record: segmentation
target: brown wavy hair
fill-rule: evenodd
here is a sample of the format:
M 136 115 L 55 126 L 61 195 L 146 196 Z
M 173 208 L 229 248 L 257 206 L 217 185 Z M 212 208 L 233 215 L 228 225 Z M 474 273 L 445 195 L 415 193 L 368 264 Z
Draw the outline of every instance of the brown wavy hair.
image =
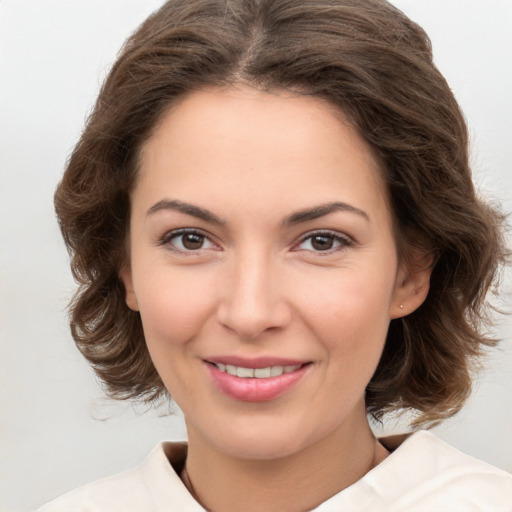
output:
M 473 362 L 496 342 L 486 334 L 488 322 L 487 292 L 495 283 L 507 255 L 503 239 L 503 215 L 477 198 L 468 161 L 468 136 L 465 120 L 446 81 L 433 64 L 430 40 L 423 30 L 385 0 L 170 0 L 149 17 L 126 42 L 104 83 L 96 103 L 55 194 L 55 206 L 63 235 L 72 258 L 71 266 L 79 288 L 70 306 L 72 336 L 113 398 L 152 401 L 166 393 L 147 351 L 139 314 L 126 307 L 124 289 L 118 273 L 127 260 L 126 240 L 130 210 L 129 194 L 136 180 L 140 149 L 170 105 L 185 94 L 209 86 L 227 86 L 241 82 L 263 90 L 286 89 L 326 99 L 345 113 L 379 158 L 389 192 L 400 256 L 405 259 L 412 247 L 428 250 L 433 258 L 430 293 L 422 306 L 404 319 L 392 320 L 381 361 L 366 391 L 367 411 L 379 420 L 388 412 L 413 409 L 419 412 L 415 426 L 435 423 L 458 412 L 470 392 Z

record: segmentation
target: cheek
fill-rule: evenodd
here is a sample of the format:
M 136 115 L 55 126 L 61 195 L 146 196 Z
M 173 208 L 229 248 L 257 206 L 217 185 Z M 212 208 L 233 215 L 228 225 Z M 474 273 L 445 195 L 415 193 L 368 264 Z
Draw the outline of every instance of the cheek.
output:
M 359 361 L 364 365 L 372 366 L 377 364 L 384 344 L 390 320 L 389 315 L 389 307 L 392 295 L 393 281 L 381 273 L 358 272 L 354 269 L 337 270 L 331 274 L 323 276 L 321 280 L 316 276 L 315 282 L 310 282 L 307 290 L 297 290 L 296 297 L 304 297 L 300 310 L 304 312 L 302 316 L 329 353 L 332 362 L 337 361 L 341 364 L 348 362 L 353 365 Z M 335 355 L 341 357 L 336 360 Z
M 163 272 L 156 272 L 149 279 L 147 273 L 136 290 L 139 306 L 146 339 L 150 352 L 156 350 L 172 350 L 174 346 L 181 345 L 185 343 L 196 335 L 198 331 L 209 318 L 214 307 L 215 298 L 215 288 L 214 281 L 204 274 L 195 270 L 181 272 L 168 268 Z
M 166 388 L 176 402 L 183 408 L 194 393 L 194 380 L 189 378 L 197 355 L 194 351 L 196 345 L 191 343 L 210 320 L 214 301 L 215 288 L 209 280 L 195 272 L 180 272 L 168 268 L 163 272 L 157 272 L 153 269 L 155 275 L 148 279 L 149 269 L 137 290 L 137 295 L 146 343 L 152 361 Z

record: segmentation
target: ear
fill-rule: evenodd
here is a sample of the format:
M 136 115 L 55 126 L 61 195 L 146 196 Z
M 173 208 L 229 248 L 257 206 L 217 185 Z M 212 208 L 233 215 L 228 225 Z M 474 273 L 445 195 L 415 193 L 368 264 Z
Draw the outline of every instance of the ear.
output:
M 139 311 L 138 303 L 137 300 L 133 285 L 133 281 L 131 268 L 131 264 L 128 262 L 126 262 L 121 269 L 119 276 L 124 285 L 125 291 L 125 301 L 127 305 L 131 310 L 135 311 Z
M 400 265 L 397 275 L 392 303 L 390 309 L 390 318 L 393 319 L 406 316 L 416 310 L 424 301 L 428 294 L 433 263 L 433 255 L 416 252 L 409 257 L 407 262 Z

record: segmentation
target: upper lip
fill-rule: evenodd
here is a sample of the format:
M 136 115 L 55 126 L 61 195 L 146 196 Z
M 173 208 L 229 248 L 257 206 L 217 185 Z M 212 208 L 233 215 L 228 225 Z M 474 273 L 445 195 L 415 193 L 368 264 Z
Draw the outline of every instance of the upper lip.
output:
M 253 358 L 249 358 L 237 356 L 228 355 L 224 356 L 215 356 L 206 358 L 205 361 L 211 363 L 229 365 L 246 368 L 255 368 L 253 369 L 281 366 L 298 366 L 309 362 L 310 361 L 296 359 L 268 356 Z

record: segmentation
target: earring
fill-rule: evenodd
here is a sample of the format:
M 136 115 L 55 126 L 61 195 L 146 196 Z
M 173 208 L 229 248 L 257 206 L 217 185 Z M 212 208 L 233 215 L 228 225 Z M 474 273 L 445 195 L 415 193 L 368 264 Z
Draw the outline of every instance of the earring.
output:
M 404 307 L 403 303 L 402 305 L 401 303 L 399 306 L 400 309 L 403 309 Z

